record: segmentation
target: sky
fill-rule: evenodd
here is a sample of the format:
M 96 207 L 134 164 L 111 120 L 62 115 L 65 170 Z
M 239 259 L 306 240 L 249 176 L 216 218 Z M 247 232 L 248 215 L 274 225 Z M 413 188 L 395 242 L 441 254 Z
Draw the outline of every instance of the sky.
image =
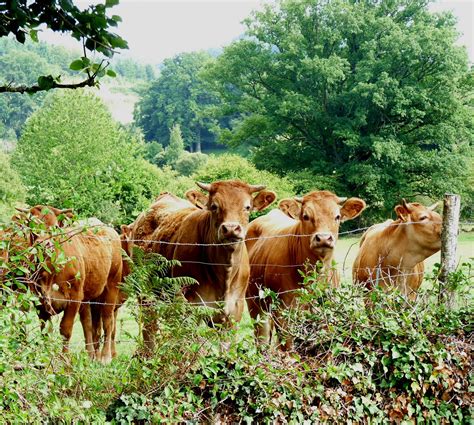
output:
M 262 9 L 265 3 L 272 3 L 272 0 L 141 0 L 121 0 L 119 5 L 111 9 L 111 14 L 122 16 L 123 22 L 119 24 L 117 31 L 129 44 L 129 50 L 120 54 L 124 57 L 130 57 L 140 62 L 156 64 L 179 53 L 223 47 L 231 42 L 245 31 L 245 25 L 241 22 L 254 10 Z M 439 0 L 435 3 L 430 5 L 430 9 L 437 12 L 451 10 L 458 19 L 458 29 L 462 34 L 458 43 L 467 47 L 471 63 L 474 63 L 474 0 Z M 69 37 L 47 32 L 40 35 L 40 39 L 70 47 L 81 47 Z M 85 8 L 91 1 L 76 0 L 75 3 Z

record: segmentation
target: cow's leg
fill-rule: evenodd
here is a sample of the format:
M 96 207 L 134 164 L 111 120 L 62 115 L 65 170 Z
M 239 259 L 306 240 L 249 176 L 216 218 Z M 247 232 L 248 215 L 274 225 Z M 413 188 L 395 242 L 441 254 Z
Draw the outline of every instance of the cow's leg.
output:
M 228 290 L 225 295 L 224 301 L 225 303 L 224 312 L 225 318 L 233 320 L 237 322 L 241 320 L 244 308 L 245 296 L 245 290 L 243 291 L 232 290 Z
M 85 341 L 86 349 L 90 358 L 93 359 L 95 358 L 94 344 L 93 335 L 93 328 L 91 314 L 91 306 L 88 304 L 82 304 L 79 311 L 81 323 L 82 324 Z
M 95 353 L 95 358 L 100 360 L 100 340 L 102 332 L 101 310 L 101 306 L 98 304 L 90 304 L 91 317 L 92 321 L 92 334 L 93 346 Z
M 271 335 L 272 325 L 271 315 L 262 309 L 261 300 L 254 298 L 249 297 L 247 300 L 247 303 L 250 315 L 253 320 L 258 320 L 258 323 L 254 323 L 254 331 L 256 339 L 258 343 L 262 343 L 269 344 L 271 339 Z
M 66 308 L 65 308 L 63 316 L 61 320 L 60 327 L 60 332 L 64 339 L 63 352 L 69 352 L 69 344 L 71 337 L 73 328 L 74 320 L 80 308 L 80 302 L 70 302 Z
M 114 324 L 112 332 L 112 348 L 111 346 L 112 353 L 112 357 L 116 357 L 117 354 L 116 349 L 116 333 L 117 321 L 118 311 L 118 307 L 116 307 L 114 311 Z
M 103 293 L 103 304 L 101 307 L 101 317 L 104 333 L 104 344 L 102 349 L 101 358 L 102 363 L 107 364 L 111 362 L 112 358 L 112 340 L 114 336 L 115 318 L 115 308 L 118 295 L 118 280 L 117 283 L 109 283 Z

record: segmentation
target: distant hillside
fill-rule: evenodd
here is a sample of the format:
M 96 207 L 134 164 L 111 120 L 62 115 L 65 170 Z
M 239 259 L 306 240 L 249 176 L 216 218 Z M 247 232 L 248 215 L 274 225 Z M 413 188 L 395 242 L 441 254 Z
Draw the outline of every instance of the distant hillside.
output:
M 28 42 L 23 45 L 12 39 L 4 37 L 0 39 L 0 84 L 34 84 L 39 75 L 61 75 L 63 81 L 77 80 L 81 76 L 69 69 L 70 63 L 82 54 L 59 46 L 55 46 L 42 42 L 38 43 Z M 155 78 L 158 71 L 156 66 L 140 64 L 131 59 L 117 58 L 112 60 L 110 67 L 118 74 L 116 78 L 105 77 L 100 82 L 100 88 L 89 89 L 104 100 L 116 120 L 127 125 L 133 120 L 133 107 L 138 98 L 136 93 L 139 89 Z M 22 127 L 27 118 L 42 105 L 47 93 L 42 92 L 31 96 L 11 93 L 5 93 L 0 96 L 0 139 L 3 150 L 11 149 L 12 143 L 20 136 Z

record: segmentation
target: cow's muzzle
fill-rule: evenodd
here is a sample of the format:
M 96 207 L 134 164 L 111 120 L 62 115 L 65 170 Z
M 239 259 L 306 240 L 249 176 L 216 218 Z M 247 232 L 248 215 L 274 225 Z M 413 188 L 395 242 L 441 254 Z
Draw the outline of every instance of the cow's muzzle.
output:
M 245 233 L 240 223 L 236 222 L 227 222 L 221 224 L 219 228 L 219 238 L 221 241 L 236 242 L 242 242 L 245 237 Z
M 334 249 L 335 243 L 336 241 L 334 237 L 331 233 L 315 233 L 311 241 L 311 250 L 330 249 Z

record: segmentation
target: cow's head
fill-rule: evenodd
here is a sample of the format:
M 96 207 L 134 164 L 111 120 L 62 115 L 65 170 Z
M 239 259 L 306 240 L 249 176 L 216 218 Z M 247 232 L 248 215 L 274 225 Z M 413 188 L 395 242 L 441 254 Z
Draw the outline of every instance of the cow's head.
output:
M 48 227 L 56 226 L 63 227 L 65 219 L 72 219 L 73 217 L 72 209 L 59 209 L 54 207 L 41 205 L 37 205 L 29 209 L 21 208 L 15 208 L 21 214 L 18 214 L 12 218 L 15 222 L 26 218 L 27 219 L 34 217 L 44 224 Z
M 401 222 L 406 224 L 406 232 L 410 237 L 410 241 L 433 252 L 438 251 L 441 247 L 441 238 L 442 220 L 440 215 L 435 210 L 438 205 L 438 202 L 431 206 L 427 207 L 418 203 L 407 203 L 403 198 L 401 205 L 398 205 L 394 208 L 398 218 Z
M 295 198 L 285 199 L 280 202 L 279 207 L 284 213 L 300 222 L 303 234 L 310 235 L 310 249 L 319 257 L 323 259 L 331 257 L 338 237 L 339 227 L 342 222 L 355 218 L 366 208 L 366 202 L 358 198 L 342 198 L 329 191 L 314 191 L 301 198 Z
M 206 195 L 196 190 L 191 190 L 186 193 L 188 200 L 198 207 L 209 211 L 213 228 L 216 233 L 218 242 L 224 243 L 229 242 L 240 242 L 245 239 L 247 228 L 249 221 L 249 216 L 252 211 L 259 211 L 267 207 L 275 200 L 276 196 L 274 192 L 264 190 L 266 186 L 260 185 L 250 185 L 237 180 L 230 180 L 228 181 L 220 181 L 209 184 L 197 182 L 197 185 L 208 194 Z

